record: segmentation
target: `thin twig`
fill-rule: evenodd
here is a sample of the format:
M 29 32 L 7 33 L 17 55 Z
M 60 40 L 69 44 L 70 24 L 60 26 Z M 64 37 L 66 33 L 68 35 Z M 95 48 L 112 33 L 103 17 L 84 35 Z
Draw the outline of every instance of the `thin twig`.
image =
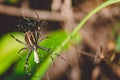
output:
M 63 20 L 64 18 L 60 13 L 56 12 L 52 13 L 54 12 L 51 12 L 43 10 L 39 11 L 40 10 L 35 10 L 20 8 L 8 6 L 0 5 L 0 13 L 9 15 L 14 16 L 20 16 L 21 18 L 21 15 L 22 17 L 21 12 L 24 12 L 24 16 L 29 17 L 27 18 L 38 19 L 33 16 L 36 11 L 38 13 L 41 20 L 45 20 L 58 21 L 65 21 Z

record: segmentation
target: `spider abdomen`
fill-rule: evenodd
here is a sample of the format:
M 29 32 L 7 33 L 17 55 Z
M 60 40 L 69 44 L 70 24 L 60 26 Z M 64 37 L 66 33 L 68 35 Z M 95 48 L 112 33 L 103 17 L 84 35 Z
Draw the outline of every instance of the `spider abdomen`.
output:
M 32 47 L 36 45 L 36 41 L 34 36 L 32 32 L 28 31 L 25 33 L 25 42 L 29 45 L 27 46 Z

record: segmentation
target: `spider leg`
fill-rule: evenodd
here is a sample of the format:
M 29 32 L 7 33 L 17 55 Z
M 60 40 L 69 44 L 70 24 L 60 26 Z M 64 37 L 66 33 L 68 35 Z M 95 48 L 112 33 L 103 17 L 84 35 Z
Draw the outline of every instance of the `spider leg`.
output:
M 38 46 L 38 48 L 39 48 L 48 52 L 48 53 L 52 53 L 53 51 L 48 48 L 42 46 Z M 54 57 L 50 56 L 53 63 L 53 67 L 55 67 L 55 63 L 53 58 Z
M 48 52 L 48 53 L 52 53 L 53 51 L 48 48 L 42 47 L 44 46 L 39 46 L 40 48 Z M 56 53 L 54 54 L 66 61 L 67 60 L 58 54 Z
M 47 51 L 45 52 L 51 53 L 53 51 L 51 49 L 41 46 L 37 45 L 37 47 L 41 49 Z
M 18 52 L 19 55 L 20 53 L 20 52 L 28 48 L 26 47 L 21 48 Z
M 37 38 L 36 36 L 37 42 L 40 42 L 44 39 L 49 37 L 45 37 L 41 39 L 38 41 L 40 34 L 40 27 L 43 27 L 44 24 L 46 24 L 45 20 L 44 22 L 43 22 L 39 25 L 38 23 L 38 27 L 37 31 L 35 31 L 37 34 Z M 40 22 L 40 18 L 38 13 L 36 11 L 35 14 L 37 18 L 37 22 L 39 23 Z
M 28 61 L 30 56 L 32 52 L 32 51 L 31 49 L 28 53 L 27 57 L 26 58 L 25 66 L 24 67 L 24 72 L 26 70 L 28 74 L 30 74 L 28 70 Z
M 21 41 L 16 38 L 11 34 L 9 35 L 16 40 L 18 42 L 24 45 L 27 45 L 25 43 Z
M 52 61 L 54 69 L 55 68 L 55 64 L 54 60 L 52 56 L 50 56 L 50 57 Z
M 37 30 L 35 30 L 34 33 L 35 39 L 37 44 L 39 38 L 39 34 Z
M 44 39 L 49 38 L 48 36 L 44 36 L 37 42 L 39 43 L 43 41 Z
M 39 34 L 40 28 L 39 26 L 37 31 L 36 29 L 34 32 L 34 35 L 37 43 L 38 42 L 39 43 L 40 42 L 47 38 L 48 38 L 50 37 L 44 36 L 40 39 L 39 40 L 40 32 Z
M 38 26 L 37 30 L 34 31 L 34 34 L 35 36 L 36 41 L 37 43 L 40 35 L 39 30 L 40 32 L 40 29 L 39 24 L 38 24 L 36 25 Z M 37 17 L 37 22 L 39 23 L 40 21 L 40 20 L 39 16 L 37 12 L 35 12 L 35 14 Z
M 37 17 L 37 21 L 40 22 L 40 20 L 39 16 L 37 12 L 35 12 L 35 13 Z
M 53 51 L 50 49 L 42 46 L 38 46 L 38 48 L 39 48 L 48 52 L 48 53 L 52 53 Z M 65 58 L 56 53 L 53 53 L 65 61 L 67 61 L 69 63 Z M 51 57 L 52 57 L 52 56 L 51 55 Z M 52 59 L 53 61 L 53 58 Z

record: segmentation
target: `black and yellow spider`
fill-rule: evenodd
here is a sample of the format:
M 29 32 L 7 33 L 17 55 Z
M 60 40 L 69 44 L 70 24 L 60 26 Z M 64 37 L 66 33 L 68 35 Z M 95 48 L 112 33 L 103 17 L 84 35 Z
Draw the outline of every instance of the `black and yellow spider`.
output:
M 34 52 L 34 59 L 35 63 L 39 63 L 40 59 L 39 61 L 39 56 L 38 55 L 37 48 L 38 48 L 42 50 L 47 51 L 49 53 L 52 51 L 48 48 L 41 46 L 37 45 L 46 38 L 49 38 L 47 36 L 43 36 L 40 40 L 39 38 L 40 34 L 40 27 L 36 27 L 38 28 L 33 30 L 27 30 L 29 31 L 25 32 L 24 37 L 25 42 L 23 42 L 16 38 L 11 34 L 10 36 L 16 40 L 18 42 L 26 46 L 27 47 L 24 47 L 18 51 L 19 54 L 22 50 L 29 49 L 29 51 L 26 57 L 26 60 L 24 70 L 27 70 L 28 68 L 28 61 L 30 56 L 33 50 Z M 35 27 L 37 26 L 32 26 Z
M 38 51 L 37 53 L 37 48 L 41 49 L 48 52 L 50 52 L 52 51 L 48 48 L 42 47 L 44 46 L 39 46 L 38 43 L 39 43 L 45 39 L 45 38 L 49 38 L 45 36 L 43 37 L 39 40 L 39 33 L 36 31 L 34 31 L 34 33 L 30 31 L 26 31 L 28 32 L 25 32 L 24 36 L 25 42 L 23 42 L 19 40 L 12 35 L 10 36 L 13 38 L 18 42 L 26 46 L 27 47 L 24 47 L 18 51 L 19 54 L 22 50 L 29 49 L 29 51 L 26 57 L 26 60 L 24 69 L 28 69 L 28 61 L 30 56 L 33 50 L 34 52 L 34 59 L 35 63 L 39 63 L 40 59 L 39 61 Z

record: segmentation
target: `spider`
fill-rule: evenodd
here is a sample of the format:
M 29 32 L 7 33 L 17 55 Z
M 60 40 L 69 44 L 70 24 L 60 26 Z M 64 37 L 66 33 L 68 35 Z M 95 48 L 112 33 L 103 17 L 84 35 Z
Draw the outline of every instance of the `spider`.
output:
M 29 49 L 29 51 L 26 57 L 26 60 L 24 70 L 27 69 L 28 69 L 28 61 L 30 56 L 33 50 L 34 52 L 34 59 L 35 63 L 37 63 L 38 64 L 40 60 L 39 61 L 38 51 L 37 53 L 37 48 L 41 49 L 48 52 L 49 53 L 52 51 L 48 48 L 42 47 L 44 46 L 39 46 L 38 43 L 39 43 L 45 39 L 45 38 L 49 38 L 46 36 L 42 37 L 39 41 L 39 36 L 38 35 L 40 34 L 35 31 L 35 34 L 32 33 L 34 32 L 28 31 L 27 32 L 26 31 L 24 35 L 25 43 L 16 38 L 11 34 L 10 36 L 16 40 L 18 42 L 26 46 L 26 47 L 21 48 L 18 52 L 18 55 L 22 50 Z
M 25 42 L 23 42 L 16 38 L 11 34 L 9 35 L 18 42 L 26 46 L 26 47 L 21 48 L 18 52 L 18 54 L 23 50 L 29 49 L 29 51 L 26 57 L 25 66 L 24 65 L 24 70 L 27 70 L 28 73 L 28 61 L 30 56 L 33 50 L 34 54 L 34 59 L 35 63 L 39 64 L 38 63 L 40 62 L 37 50 L 38 48 L 47 52 L 50 53 L 52 52 L 50 49 L 42 46 L 37 45 L 46 38 L 49 38 L 47 36 L 43 36 L 40 40 L 39 38 L 40 34 L 40 27 L 38 27 L 37 30 L 32 30 L 34 31 L 27 30 L 29 31 L 25 32 L 24 37 Z

